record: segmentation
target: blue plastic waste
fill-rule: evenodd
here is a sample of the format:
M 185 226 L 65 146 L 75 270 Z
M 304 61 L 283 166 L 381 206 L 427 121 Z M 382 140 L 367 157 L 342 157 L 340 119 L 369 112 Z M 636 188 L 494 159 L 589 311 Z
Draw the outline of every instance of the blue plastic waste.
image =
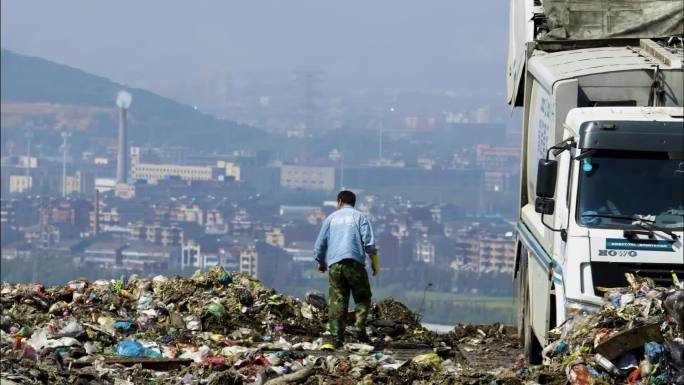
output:
M 566 343 L 562 342 L 557 346 L 555 353 L 557 354 L 561 354 L 565 353 L 568 349 L 568 345 Z
M 133 322 L 129 321 L 116 321 L 112 326 L 116 329 L 123 331 L 127 331 L 133 329 L 137 329 L 137 325 Z
M 140 357 L 144 355 L 145 348 L 138 342 L 133 340 L 124 340 L 120 341 L 117 347 L 117 353 L 122 356 L 129 357 Z
M 655 342 L 647 342 L 644 346 L 645 355 L 651 363 L 659 363 L 662 352 L 662 347 L 659 343 Z
M 146 348 L 141 344 L 137 341 L 133 340 L 124 340 L 120 341 L 117 347 L 117 353 L 122 356 L 129 357 L 144 357 L 157 358 L 161 357 L 161 353 L 153 349 Z

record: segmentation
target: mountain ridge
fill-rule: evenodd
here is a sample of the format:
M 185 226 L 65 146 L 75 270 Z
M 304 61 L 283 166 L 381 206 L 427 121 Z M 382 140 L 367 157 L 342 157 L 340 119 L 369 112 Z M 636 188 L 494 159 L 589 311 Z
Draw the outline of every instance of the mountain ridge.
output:
M 118 83 L 105 77 L 89 73 L 83 70 L 38 57 L 24 55 L 2 48 L 0 56 L 0 101 L 7 102 L 38 103 L 43 102 L 62 104 L 114 108 L 116 95 L 120 90 L 125 90 L 133 95 L 133 102 L 130 108 L 130 114 L 136 118 L 132 120 L 132 139 L 141 139 L 144 130 L 147 136 L 167 144 L 180 144 L 213 150 L 225 150 L 228 142 L 234 147 L 255 143 L 263 140 L 266 134 L 261 130 L 218 118 L 198 111 L 192 107 L 146 90 Z M 111 132 L 116 123 L 114 121 L 105 123 L 104 131 Z

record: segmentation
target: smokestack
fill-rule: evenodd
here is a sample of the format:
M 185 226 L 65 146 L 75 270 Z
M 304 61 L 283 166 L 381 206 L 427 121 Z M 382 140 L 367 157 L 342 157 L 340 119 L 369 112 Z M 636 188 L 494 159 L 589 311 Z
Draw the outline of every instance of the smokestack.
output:
M 128 173 L 129 159 L 126 126 L 127 109 L 129 108 L 132 101 L 132 97 L 131 94 L 125 91 L 120 91 L 117 96 L 116 103 L 120 110 L 119 117 L 118 145 L 117 162 L 117 170 L 116 179 L 117 183 L 126 183 L 128 178 Z

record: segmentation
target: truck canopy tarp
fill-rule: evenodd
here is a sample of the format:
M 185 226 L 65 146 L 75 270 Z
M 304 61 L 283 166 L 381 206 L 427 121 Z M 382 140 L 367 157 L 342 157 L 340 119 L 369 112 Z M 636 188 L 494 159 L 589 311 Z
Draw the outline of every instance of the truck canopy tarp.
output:
M 649 38 L 684 34 L 684 2 L 680 0 L 625 0 L 619 1 L 601 0 L 543 0 L 543 7 L 549 30 L 544 39 L 554 40 L 561 39 L 594 39 L 617 38 Z

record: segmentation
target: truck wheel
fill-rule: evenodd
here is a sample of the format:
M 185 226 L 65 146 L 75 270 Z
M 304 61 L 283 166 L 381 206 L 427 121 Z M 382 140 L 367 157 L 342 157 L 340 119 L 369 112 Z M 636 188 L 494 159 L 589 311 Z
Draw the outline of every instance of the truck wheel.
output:
M 523 322 L 523 338 L 524 350 L 523 350 L 525 358 L 529 364 L 534 365 L 542 364 L 542 347 L 534 333 L 532 328 L 530 316 L 530 309 L 529 288 L 526 281 L 526 291 Z

